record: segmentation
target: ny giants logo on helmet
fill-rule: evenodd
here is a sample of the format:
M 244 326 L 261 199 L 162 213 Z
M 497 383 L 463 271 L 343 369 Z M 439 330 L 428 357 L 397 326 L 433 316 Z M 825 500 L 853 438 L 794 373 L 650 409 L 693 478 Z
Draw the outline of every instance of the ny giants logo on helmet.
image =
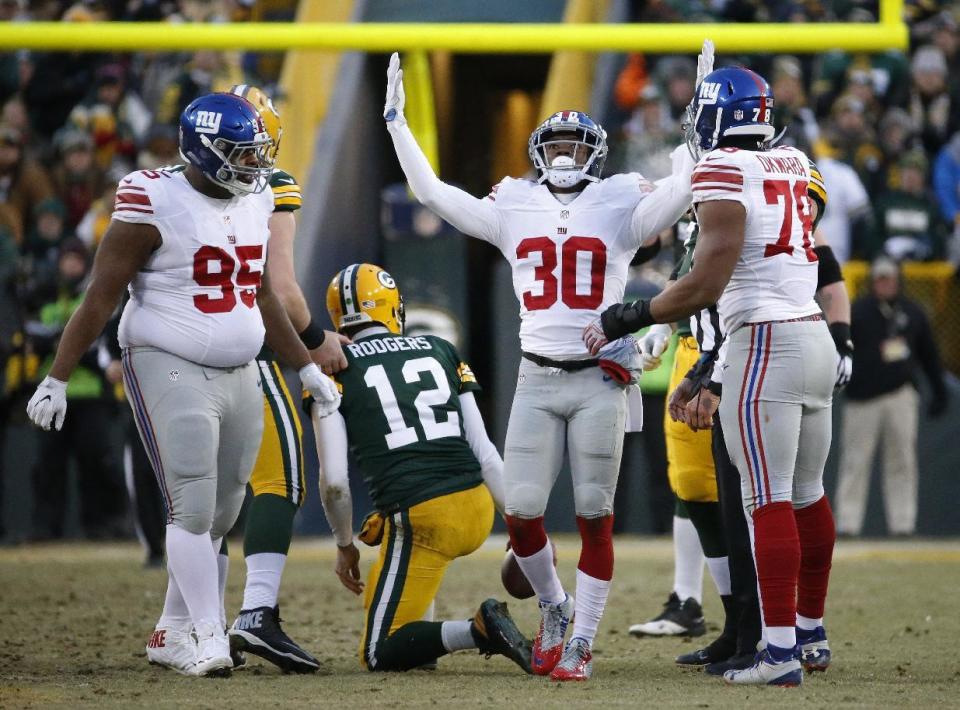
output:
M 197 112 L 195 123 L 195 131 L 198 133 L 211 134 L 215 134 L 219 132 L 223 113 L 203 110 Z
M 721 87 L 720 83 L 708 82 L 702 82 L 700 89 L 700 104 L 715 104 L 718 99 Z

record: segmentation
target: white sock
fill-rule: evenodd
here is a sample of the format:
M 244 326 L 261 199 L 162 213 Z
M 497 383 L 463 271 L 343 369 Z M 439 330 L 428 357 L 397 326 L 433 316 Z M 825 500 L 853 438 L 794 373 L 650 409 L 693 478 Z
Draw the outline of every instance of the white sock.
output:
M 247 610 L 262 607 L 276 607 L 282 575 L 287 555 L 278 553 L 256 553 L 245 558 L 247 571 L 242 609 Z
M 717 591 L 720 596 L 731 595 L 731 584 L 729 566 L 729 558 L 726 556 L 713 558 L 707 557 L 706 562 Z
M 215 625 L 219 623 L 218 568 L 209 533 L 195 534 L 170 523 L 166 528 L 166 545 L 169 569 L 171 570 L 185 602 L 195 627 L 205 624 Z
M 226 625 L 225 602 L 225 591 L 228 577 L 229 567 L 229 556 L 224 554 L 219 554 L 222 544 L 222 538 L 217 538 L 212 540 L 213 544 L 213 548 L 216 554 L 218 569 L 218 585 L 220 609 L 220 618 L 221 624 L 225 629 Z
M 813 619 L 797 614 L 796 619 L 796 626 L 805 631 L 813 631 L 823 625 L 823 618 Z
M 673 535 L 675 566 L 675 578 L 673 590 L 682 601 L 692 597 L 700 604 L 702 600 L 702 593 L 704 557 L 698 535 L 693 524 L 688 518 L 673 517 Z
M 780 648 L 790 649 L 796 645 L 796 634 L 794 625 L 787 627 L 766 627 L 766 636 L 767 644 Z
M 592 646 L 611 586 L 611 581 L 594 578 L 577 568 L 576 577 L 575 610 L 573 633 L 571 638 L 581 638 L 585 640 Z
M 176 627 L 191 625 L 190 614 L 178 585 L 171 569 L 168 564 L 168 582 L 163 610 L 160 619 L 157 623 L 157 628 Z
M 553 558 L 553 549 L 548 538 L 546 545 L 539 551 L 527 557 L 516 556 L 518 564 L 530 583 L 540 601 L 554 604 L 563 602 L 566 596 L 554 565 Z
M 455 651 L 473 649 L 477 648 L 477 644 L 471 632 L 471 621 L 444 621 L 441 625 L 441 630 L 442 644 L 447 651 L 451 653 Z

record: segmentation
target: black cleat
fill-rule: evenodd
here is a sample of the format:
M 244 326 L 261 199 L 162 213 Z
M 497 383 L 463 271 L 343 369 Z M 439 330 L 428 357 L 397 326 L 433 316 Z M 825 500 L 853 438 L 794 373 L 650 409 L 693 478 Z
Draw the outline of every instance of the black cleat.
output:
M 635 624 L 629 627 L 629 633 L 634 636 L 685 636 L 694 637 L 703 635 L 706 631 L 701 605 L 692 597 L 682 601 L 678 597 L 675 592 L 671 592 L 662 612 L 657 616 L 644 623 Z
M 734 655 L 736 651 L 736 640 L 722 635 L 705 647 L 677 657 L 675 662 L 679 665 L 692 666 L 704 666 L 725 661 Z
M 492 655 L 502 655 L 513 661 L 527 673 L 531 674 L 532 643 L 519 630 L 510 615 L 506 604 L 491 598 L 482 603 L 471 623 L 471 632 L 480 652 L 488 657 Z
M 745 654 L 735 655 L 723 661 L 708 664 L 704 667 L 704 671 L 708 674 L 722 677 L 727 670 L 742 670 L 748 668 L 754 664 L 756 655 L 755 653 L 747 653 Z
M 241 610 L 229 632 L 231 652 L 247 652 L 261 657 L 276 665 L 286 672 L 299 673 L 312 673 L 319 670 L 320 664 L 315 658 L 300 647 L 282 631 L 278 608 L 261 607 L 247 610 Z

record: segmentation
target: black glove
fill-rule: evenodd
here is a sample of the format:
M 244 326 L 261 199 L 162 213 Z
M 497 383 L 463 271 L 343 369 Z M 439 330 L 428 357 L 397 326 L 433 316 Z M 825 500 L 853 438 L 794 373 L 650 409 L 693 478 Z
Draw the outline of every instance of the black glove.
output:
M 853 346 L 850 327 L 849 323 L 835 322 L 828 327 L 834 341 L 838 356 L 835 384 L 835 388 L 842 388 L 848 384 L 852 375 L 853 365 Z
M 615 304 L 607 308 L 601 315 L 601 324 L 608 343 L 655 323 L 650 313 L 650 305 L 648 300 L 641 300 L 628 304 Z

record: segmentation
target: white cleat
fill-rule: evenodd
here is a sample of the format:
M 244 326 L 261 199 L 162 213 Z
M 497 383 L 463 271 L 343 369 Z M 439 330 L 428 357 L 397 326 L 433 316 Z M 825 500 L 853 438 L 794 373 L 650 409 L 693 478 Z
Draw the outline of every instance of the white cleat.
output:
M 727 670 L 723 676 L 725 683 L 732 685 L 746 684 L 751 685 L 771 685 L 783 687 L 793 687 L 801 685 L 803 678 L 803 673 L 796 649 L 783 649 L 775 648 L 772 654 L 769 647 L 757 652 L 753 666 L 740 670 Z
M 233 666 L 228 636 L 222 626 L 216 623 L 202 623 L 196 628 L 197 642 L 197 654 L 194 674 L 198 676 L 217 677 L 230 677 Z
M 197 645 L 191 633 L 191 623 L 183 625 L 158 625 L 153 632 L 146 648 L 146 653 L 149 663 L 171 669 L 185 675 L 194 675 L 197 655 Z

